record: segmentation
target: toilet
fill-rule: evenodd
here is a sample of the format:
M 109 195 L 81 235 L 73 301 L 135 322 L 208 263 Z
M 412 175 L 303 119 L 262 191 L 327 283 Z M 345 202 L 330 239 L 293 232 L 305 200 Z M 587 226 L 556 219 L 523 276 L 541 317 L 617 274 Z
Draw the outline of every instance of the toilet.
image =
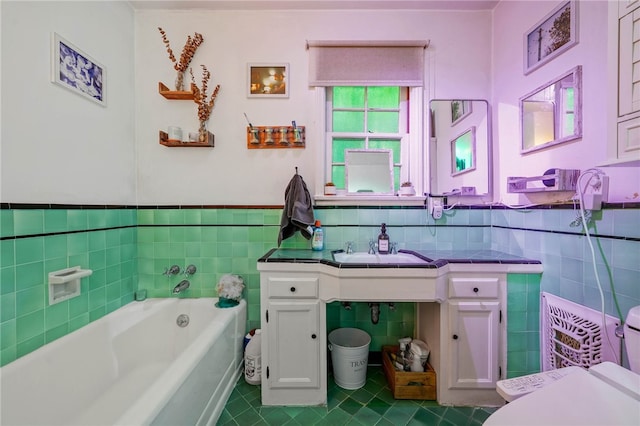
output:
M 630 369 L 624 368 L 612 362 L 604 362 L 590 367 L 588 371 L 577 367 L 566 367 L 572 370 L 556 381 L 514 400 L 496 411 L 482 424 L 486 426 L 540 426 L 571 426 L 640 425 L 640 305 L 629 310 L 624 328 L 624 338 Z

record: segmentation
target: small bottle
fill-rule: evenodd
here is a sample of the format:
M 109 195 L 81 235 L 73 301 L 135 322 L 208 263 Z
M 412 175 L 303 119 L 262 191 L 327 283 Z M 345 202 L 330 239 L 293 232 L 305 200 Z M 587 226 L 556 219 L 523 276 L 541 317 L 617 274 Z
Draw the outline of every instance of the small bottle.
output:
M 386 224 L 382 223 L 381 227 L 381 231 L 378 237 L 378 253 L 381 254 L 388 254 L 389 252 L 389 237 L 386 233 Z
M 253 385 L 260 385 L 261 383 L 262 370 L 261 365 L 261 329 L 256 329 L 254 334 L 247 345 L 245 352 L 245 360 L 244 373 L 246 382 Z
M 312 238 L 312 250 L 317 251 L 322 251 L 324 247 L 323 236 L 323 231 L 320 220 L 316 220 Z

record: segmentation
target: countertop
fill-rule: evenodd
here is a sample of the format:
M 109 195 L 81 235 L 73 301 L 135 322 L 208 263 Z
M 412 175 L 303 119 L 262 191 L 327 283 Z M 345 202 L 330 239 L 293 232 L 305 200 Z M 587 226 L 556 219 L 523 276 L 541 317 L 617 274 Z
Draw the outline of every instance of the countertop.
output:
M 391 267 L 410 268 L 438 268 L 452 263 L 461 264 L 542 264 L 539 260 L 530 259 L 493 250 L 398 250 L 402 252 L 411 253 L 431 261 L 428 265 L 401 264 L 378 264 L 374 265 L 368 264 L 367 267 L 374 267 L 387 268 Z M 289 263 L 320 263 L 341 268 L 362 268 L 363 264 L 347 264 L 334 261 L 332 254 L 335 250 L 314 251 L 309 249 L 282 249 L 274 248 L 258 259 L 258 262 Z

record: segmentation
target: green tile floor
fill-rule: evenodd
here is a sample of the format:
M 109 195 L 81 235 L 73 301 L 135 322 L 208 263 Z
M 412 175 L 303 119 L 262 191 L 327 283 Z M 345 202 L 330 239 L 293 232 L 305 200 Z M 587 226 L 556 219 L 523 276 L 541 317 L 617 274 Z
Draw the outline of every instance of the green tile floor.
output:
M 361 425 L 365 426 L 380 425 L 398 426 L 402 425 L 455 426 L 477 426 L 483 423 L 496 408 L 456 407 L 439 406 L 435 401 L 395 400 L 387 383 L 381 366 L 369 366 L 366 385 L 359 390 L 346 390 L 337 386 L 330 373 L 328 383 L 328 407 L 263 407 L 260 403 L 260 386 L 248 385 L 241 376 L 232 393 L 218 422 L 219 426 L 282 425 Z

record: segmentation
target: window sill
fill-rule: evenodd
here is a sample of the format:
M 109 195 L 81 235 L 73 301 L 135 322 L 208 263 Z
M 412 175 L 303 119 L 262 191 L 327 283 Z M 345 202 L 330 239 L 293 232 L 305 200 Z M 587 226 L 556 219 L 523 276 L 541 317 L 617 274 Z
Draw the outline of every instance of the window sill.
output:
M 319 206 L 342 206 L 346 205 L 351 206 L 424 206 L 426 201 L 426 196 L 420 196 L 371 195 L 314 195 L 315 204 Z

